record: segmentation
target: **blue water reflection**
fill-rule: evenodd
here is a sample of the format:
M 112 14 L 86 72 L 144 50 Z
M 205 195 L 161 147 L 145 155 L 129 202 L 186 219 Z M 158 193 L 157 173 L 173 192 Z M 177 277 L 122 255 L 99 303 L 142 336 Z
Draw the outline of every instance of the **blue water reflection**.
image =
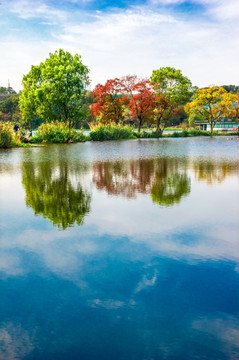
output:
M 0 324 L 0 359 L 183 359 L 237 359 L 239 355 L 238 339 L 239 335 L 239 274 L 238 215 L 239 211 L 238 154 L 238 143 L 234 140 L 229 142 L 224 138 L 209 139 L 175 139 L 81 144 L 33 149 L 20 149 L 1 152 L 1 181 Z

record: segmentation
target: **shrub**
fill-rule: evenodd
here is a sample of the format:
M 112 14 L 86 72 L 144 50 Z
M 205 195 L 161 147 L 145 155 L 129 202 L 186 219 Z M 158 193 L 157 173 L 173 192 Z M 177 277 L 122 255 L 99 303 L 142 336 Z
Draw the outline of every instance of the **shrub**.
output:
M 185 130 L 189 128 L 189 124 L 185 121 L 180 124 L 180 128 L 183 130 Z
M 131 139 L 135 138 L 134 133 L 131 127 L 126 125 L 127 126 L 124 126 L 120 124 L 102 124 L 95 126 L 91 126 L 92 131 L 90 133 L 90 138 L 94 141 L 101 141 L 114 140 L 127 139 Z
M 156 131 L 145 131 L 145 130 L 139 133 L 137 132 L 134 132 L 135 137 L 140 138 L 159 138 L 161 136 L 159 132 L 160 131 L 154 130 Z
M 0 148 L 6 148 L 18 146 L 23 147 L 21 146 L 26 146 L 30 145 L 26 143 L 30 142 L 26 136 L 26 131 L 23 131 L 25 130 L 19 128 L 18 131 L 14 131 L 13 126 L 13 124 L 9 122 L 3 122 L 5 123 L 0 123 Z
M 210 136 L 211 134 L 210 132 L 204 131 L 197 129 L 192 129 L 190 130 L 184 130 L 180 132 L 176 132 L 172 133 L 171 137 L 184 137 L 201 136 Z
M 169 133 L 169 136 L 174 137 L 181 137 L 181 135 L 182 137 L 181 132 L 174 132 L 170 135 Z
M 8 123 L 0 123 L 0 148 L 8 148 L 12 146 L 12 143 L 14 135 L 12 127 L 12 124 Z
M 190 135 L 193 136 L 210 136 L 210 132 L 201 130 L 199 129 L 191 129 L 190 131 Z
M 188 130 L 182 130 L 180 134 L 181 134 L 182 137 L 186 137 L 190 136 L 190 134 Z
M 38 129 L 35 137 L 32 138 L 32 142 L 57 143 L 65 143 L 80 142 L 85 141 L 85 135 L 80 132 L 74 129 L 70 129 L 63 123 L 57 121 L 55 122 L 45 124 L 41 124 Z

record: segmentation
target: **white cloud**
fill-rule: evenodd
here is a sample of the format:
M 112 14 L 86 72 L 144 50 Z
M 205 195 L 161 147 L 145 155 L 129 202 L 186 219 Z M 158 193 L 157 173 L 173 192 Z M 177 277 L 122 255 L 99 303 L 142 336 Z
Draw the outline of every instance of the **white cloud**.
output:
M 0 349 L 0 360 L 18 360 L 23 358 L 29 354 L 34 348 L 33 342 L 28 332 L 29 331 L 24 330 L 20 324 L 16 324 L 9 322 L 5 323 L 2 323 L 0 329 L 0 342 L 1 346 Z
M 209 0 L 199 0 L 204 3 L 208 12 L 213 16 L 215 21 L 209 21 L 192 18 L 180 17 L 172 13 L 167 14 L 149 7 L 133 7 L 124 11 L 116 9 L 112 12 L 71 13 L 53 8 L 43 3 L 39 3 L 30 6 L 31 1 L 13 2 L 12 12 L 26 21 L 32 17 L 39 16 L 44 21 L 58 25 L 53 27 L 48 27 L 48 38 L 43 38 L 39 32 L 38 39 L 30 39 L 21 37 L 21 32 L 0 41 L 2 52 L 0 68 L 3 85 L 10 79 L 13 87 L 20 90 L 22 75 L 30 70 L 31 64 L 37 64 L 48 56 L 49 52 L 53 52 L 57 49 L 63 48 L 73 53 L 81 53 L 83 61 L 89 67 L 93 87 L 99 82 L 104 83 L 107 79 L 130 74 L 136 74 L 141 77 L 151 77 L 152 70 L 164 66 L 171 66 L 182 69 L 183 73 L 189 77 L 195 85 L 204 86 L 211 84 L 237 84 L 239 80 L 238 66 L 237 61 L 239 54 L 239 29 L 234 17 L 239 8 L 235 1 L 231 0 L 227 3 L 222 1 L 209 3 Z M 230 16 L 232 20 L 230 27 L 226 19 Z
M 18 256 L 5 253 L 2 253 L 0 256 L 0 272 L 1 272 L 8 276 L 14 276 L 23 274 L 23 270 L 20 265 L 20 260 Z
M 103 300 L 97 299 L 95 299 L 91 301 L 90 300 L 89 305 L 94 308 L 98 307 L 102 307 L 108 310 L 117 309 L 125 306 L 125 303 L 121 301 L 112 299 Z
M 224 318 L 213 318 L 203 317 L 197 320 L 193 321 L 192 328 L 195 329 L 202 331 L 200 332 L 205 332 L 210 335 L 216 336 L 216 338 L 220 339 L 230 350 L 234 349 L 235 351 L 239 349 L 239 345 L 238 341 L 239 337 L 239 327 L 238 329 L 239 322 L 237 317 L 231 316 L 225 316 L 224 314 Z M 231 350 L 230 353 L 234 353 Z
M 163 66 L 172 66 L 182 69 L 185 75 L 189 76 L 196 85 L 203 86 L 213 82 L 218 84 L 227 83 L 235 83 L 239 81 L 237 73 L 237 62 L 239 41 L 229 33 L 227 27 L 219 27 L 209 23 L 191 22 L 185 22 L 177 20 L 171 16 L 166 16 L 150 11 L 135 9 L 124 13 L 101 15 L 92 23 L 74 26 L 66 25 L 62 34 L 56 36 L 59 42 L 66 46 L 77 49 L 84 54 L 90 66 L 93 85 L 99 82 L 103 82 L 109 78 L 135 73 L 141 76 L 150 76 L 153 69 Z
M 238 0 L 195 0 L 197 3 L 205 5 L 206 9 L 207 12 L 214 17 L 220 20 L 236 20 L 237 22 L 239 15 L 239 4 Z
M 11 2 L 9 8 L 10 12 L 14 13 L 19 16 L 19 18 L 25 19 L 36 18 L 54 19 L 65 20 L 66 18 L 66 13 L 53 7 L 48 6 L 44 2 L 40 1 L 34 1 L 34 4 L 32 1 L 28 0 L 15 0 Z
M 155 271 L 153 277 L 152 276 L 149 280 L 148 277 L 145 275 L 144 274 L 142 279 L 138 284 L 135 290 L 135 293 L 137 293 L 145 289 L 145 288 L 154 286 L 156 282 L 157 278 L 157 271 Z

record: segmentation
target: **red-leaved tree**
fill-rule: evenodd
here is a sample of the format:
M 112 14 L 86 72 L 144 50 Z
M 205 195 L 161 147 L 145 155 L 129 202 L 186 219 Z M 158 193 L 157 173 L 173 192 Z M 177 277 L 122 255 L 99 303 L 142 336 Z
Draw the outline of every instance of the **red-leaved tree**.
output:
M 161 136 L 162 132 L 163 133 L 165 126 L 167 123 L 171 115 L 176 112 L 176 107 L 171 101 L 171 100 L 162 93 L 156 93 L 154 96 L 153 101 L 154 113 L 153 122 L 156 123 L 157 130 Z
M 121 94 L 122 84 L 120 79 L 116 78 L 107 81 L 105 85 L 98 84 L 95 88 L 92 93 L 93 99 L 94 97 L 95 103 L 91 107 L 91 112 L 94 117 L 99 116 L 101 122 L 107 124 L 113 122 L 118 123 L 122 120 L 123 116 L 123 106 L 125 99 Z
M 154 99 L 154 95 L 152 86 L 149 80 L 145 79 L 138 79 L 137 76 L 127 76 L 121 79 L 122 85 L 122 89 L 124 94 L 129 100 L 129 106 L 131 113 L 132 118 L 135 118 L 138 124 L 138 132 L 140 132 L 142 124 L 146 121 L 150 121 L 153 117 Z

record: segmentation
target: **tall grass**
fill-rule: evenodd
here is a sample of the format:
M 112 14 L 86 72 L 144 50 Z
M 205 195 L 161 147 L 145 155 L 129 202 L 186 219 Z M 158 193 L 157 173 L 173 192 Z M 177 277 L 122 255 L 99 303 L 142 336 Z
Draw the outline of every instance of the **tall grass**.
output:
M 10 122 L 0 122 L 0 148 L 8 148 L 16 146 L 24 146 L 24 132 L 19 129 L 16 133 L 13 128 L 13 124 Z
M 155 130 L 151 131 L 145 131 L 145 130 L 138 133 L 139 132 L 134 132 L 134 135 L 138 138 L 157 138 L 161 137 L 161 133 L 160 135 L 159 131 Z
M 80 132 L 74 129 L 69 129 L 64 123 L 56 121 L 56 122 L 49 123 L 45 124 L 44 123 L 40 125 L 34 138 L 32 138 L 32 141 L 38 143 L 66 143 L 81 142 L 86 140 L 86 137 Z
M 13 137 L 14 133 L 13 135 L 12 124 L 10 127 L 10 123 L 0 123 L 0 148 L 8 148 L 12 146 Z
M 115 124 L 111 123 L 113 124 L 102 124 L 94 126 L 91 126 L 90 138 L 94 141 L 102 141 L 113 140 L 128 139 L 132 139 L 136 138 L 132 129 L 130 126 L 123 126 L 119 124 Z
M 210 136 L 211 134 L 211 133 L 207 131 L 203 131 L 198 129 L 192 129 L 190 130 L 184 130 L 180 132 L 175 132 L 171 134 L 168 134 L 168 137 L 186 137 L 203 136 Z

